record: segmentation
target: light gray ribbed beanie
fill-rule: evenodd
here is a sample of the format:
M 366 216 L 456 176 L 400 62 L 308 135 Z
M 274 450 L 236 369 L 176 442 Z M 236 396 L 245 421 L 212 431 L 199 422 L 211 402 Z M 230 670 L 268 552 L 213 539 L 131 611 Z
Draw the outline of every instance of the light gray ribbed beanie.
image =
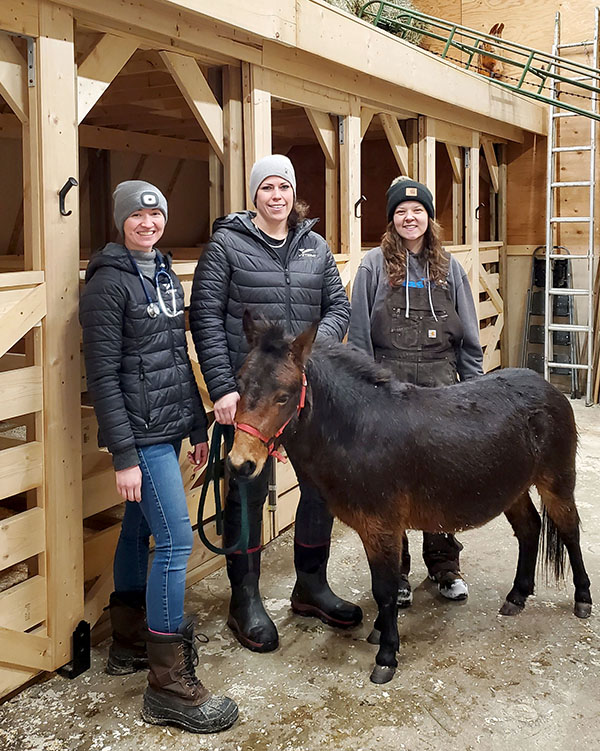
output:
M 276 176 L 288 181 L 292 187 L 294 192 L 294 196 L 296 196 L 296 178 L 294 168 L 289 158 L 284 155 L 274 154 L 262 158 L 255 163 L 252 168 L 250 178 L 250 192 L 253 202 L 256 203 L 256 196 L 258 189 L 263 181 L 270 176 Z
M 122 235 L 125 220 L 134 212 L 141 209 L 149 209 L 158 208 L 163 214 L 166 222 L 168 218 L 168 211 L 167 200 L 161 191 L 155 186 L 145 181 L 139 180 L 129 180 L 118 184 L 113 193 L 113 215 L 116 227 Z

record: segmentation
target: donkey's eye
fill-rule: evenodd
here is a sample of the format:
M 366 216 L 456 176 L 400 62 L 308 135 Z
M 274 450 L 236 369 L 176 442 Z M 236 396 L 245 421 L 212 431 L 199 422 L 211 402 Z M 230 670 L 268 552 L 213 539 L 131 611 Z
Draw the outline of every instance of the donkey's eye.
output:
M 278 396 L 276 400 L 276 404 L 282 406 L 286 404 L 289 400 L 289 396 L 285 395 L 286 394 L 282 394 Z

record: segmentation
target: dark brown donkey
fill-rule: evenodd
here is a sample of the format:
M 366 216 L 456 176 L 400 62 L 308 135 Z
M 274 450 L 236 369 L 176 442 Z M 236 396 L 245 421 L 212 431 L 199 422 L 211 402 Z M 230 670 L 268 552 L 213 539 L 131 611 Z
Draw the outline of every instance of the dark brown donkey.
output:
M 374 683 L 388 682 L 394 675 L 399 644 L 396 602 L 402 534 L 406 529 L 453 532 L 482 525 L 504 512 L 520 545 L 515 581 L 499 613 L 505 615 L 519 614 L 533 590 L 540 531 L 543 526 L 546 559 L 557 579 L 562 575 L 566 546 L 575 582 L 575 615 L 584 619 L 591 614 L 590 586 L 579 543 L 579 518 L 574 499 L 576 430 L 568 399 L 533 371 L 511 368 L 457 385 L 426 389 L 397 382 L 388 372 L 348 346 L 326 342 L 313 344 L 316 324 L 294 339 L 284 336 L 279 326 L 257 330 L 249 316 L 244 316 L 246 334 L 252 348 L 239 375 L 241 394 L 236 416 L 238 423 L 229 463 L 238 476 L 255 477 L 280 439 L 294 465 L 320 489 L 332 513 L 358 532 L 363 542 L 371 570 L 373 593 L 379 609 L 374 631 L 380 644 L 371 678 Z M 530 486 L 536 485 L 543 504 L 543 523 L 528 494 Z

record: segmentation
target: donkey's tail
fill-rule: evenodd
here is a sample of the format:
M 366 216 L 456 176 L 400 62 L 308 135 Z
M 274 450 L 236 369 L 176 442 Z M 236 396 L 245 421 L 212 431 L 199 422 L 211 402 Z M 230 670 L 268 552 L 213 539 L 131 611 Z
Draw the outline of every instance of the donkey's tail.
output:
M 548 513 L 544 505 L 542 511 L 542 525 L 541 534 L 542 556 L 540 562 L 541 567 L 546 577 L 546 581 L 552 574 L 557 583 L 564 579 L 566 564 L 566 549 L 558 528 Z

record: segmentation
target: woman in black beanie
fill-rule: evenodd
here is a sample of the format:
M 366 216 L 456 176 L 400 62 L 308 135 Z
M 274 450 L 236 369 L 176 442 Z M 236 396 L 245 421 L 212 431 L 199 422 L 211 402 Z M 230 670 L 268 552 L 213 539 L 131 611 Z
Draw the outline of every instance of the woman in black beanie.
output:
M 106 446 L 112 455 L 118 493 L 127 501 L 113 567 L 115 590 L 109 599 L 113 636 L 107 667 L 109 674 L 122 675 L 150 667 L 142 712 L 143 719 L 154 724 L 174 724 L 192 732 L 207 733 L 229 728 L 239 715 L 236 704 L 227 697 L 212 696 L 195 675 L 194 623 L 183 614 L 186 567 L 192 548 L 193 537 L 179 463 L 181 441 L 188 436 L 193 447 L 187 458 L 199 468 L 207 459 L 207 420 L 187 353 L 182 287 L 171 267 L 171 259 L 155 248 L 162 236 L 168 216 L 167 201 L 159 189 L 144 181 L 134 180 L 120 183 L 113 193 L 115 223 L 123 237 L 122 243 L 110 243 L 93 257 L 88 265 L 80 309 L 88 389 L 99 424 L 99 446 Z M 149 535 L 155 539 L 155 550 L 148 576 Z
M 482 375 L 483 355 L 479 340 L 479 325 L 467 276 L 460 264 L 442 248 L 441 229 L 435 218 L 432 194 L 424 184 L 404 177 L 394 180 L 387 192 L 387 225 L 380 247 L 370 250 L 363 259 L 353 284 L 352 309 L 348 340 L 391 370 L 400 381 L 428 387 L 448 385 Z M 452 535 L 423 533 L 423 555 L 430 577 L 437 582 L 442 595 L 451 600 L 464 600 L 468 595 L 468 587 L 460 573 L 459 554 L 462 546 Z M 398 605 L 406 608 L 412 603 L 412 593 L 408 579 L 410 560 L 406 536 L 403 551 Z

